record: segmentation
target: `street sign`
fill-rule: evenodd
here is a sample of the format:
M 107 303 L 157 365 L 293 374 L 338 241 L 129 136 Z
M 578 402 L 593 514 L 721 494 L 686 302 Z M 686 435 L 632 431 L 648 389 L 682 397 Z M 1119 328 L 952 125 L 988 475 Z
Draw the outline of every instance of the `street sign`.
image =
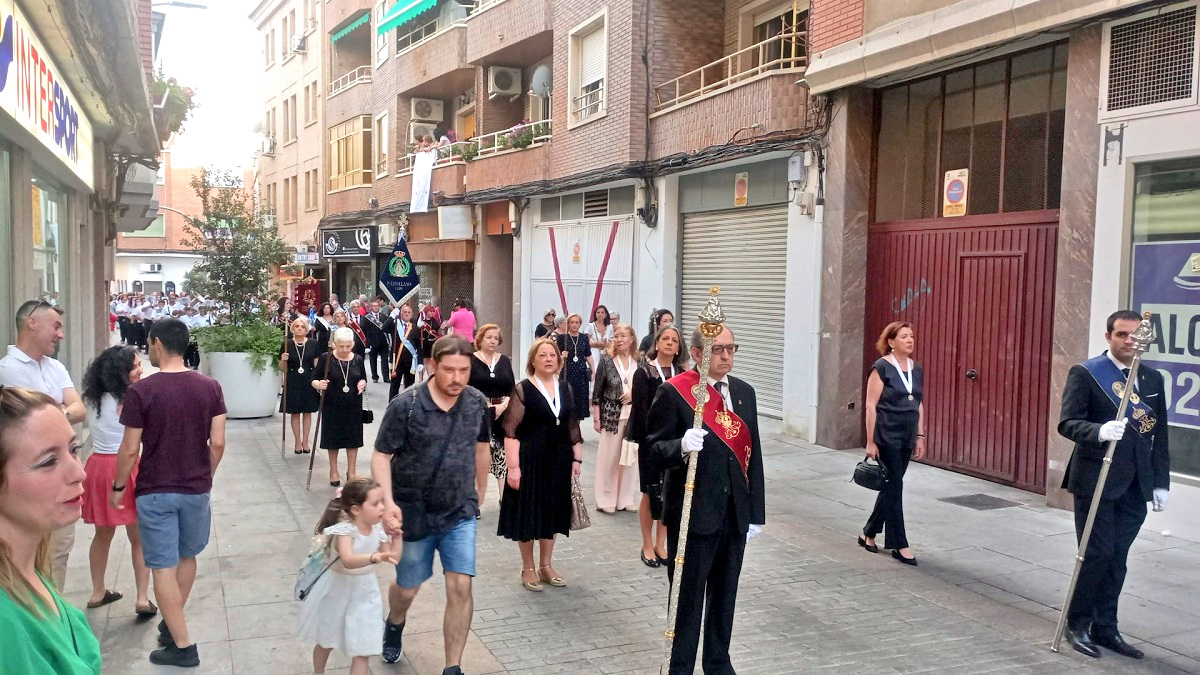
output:
M 735 174 L 734 197 L 734 207 L 745 207 L 748 203 L 748 172 L 740 172 Z
M 958 169 L 945 172 L 942 217 L 957 217 L 966 215 L 969 183 L 968 182 L 968 169 Z

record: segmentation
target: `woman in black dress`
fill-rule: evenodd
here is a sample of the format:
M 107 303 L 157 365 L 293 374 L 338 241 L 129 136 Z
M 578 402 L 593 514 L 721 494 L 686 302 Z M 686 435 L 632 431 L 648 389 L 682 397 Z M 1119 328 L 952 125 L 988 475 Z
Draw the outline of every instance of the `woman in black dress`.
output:
M 877 497 L 874 508 L 858 540 L 859 545 L 871 552 L 878 551 L 874 537 L 882 530 L 885 534 L 885 548 L 892 549 L 892 557 L 908 565 L 917 565 L 906 536 L 902 503 L 903 477 L 911 459 L 921 459 L 926 451 L 923 402 L 923 372 L 921 366 L 911 359 L 914 346 L 914 334 L 910 323 L 893 321 L 884 329 L 875 345 L 882 356 L 873 365 L 867 384 L 866 407 L 866 454 L 880 462 L 887 470 L 889 479 Z
M 428 379 L 433 371 L 432 351 L 433 345 L 441 335 L 441 317 L 440 310 L 432 301 L 420 309 L 417 326 L 420 330 L 420 342 L 419 349 L 423 366 L 421 380 Z
M 582 462 L 582 440 L 568 387 L 555 377 L 562 364 L 561 353 L 553 342 L 538 338 L 528 353 L 526 370 L 529 377 L 517 384 L 513 391 L 504 421 L 507 474 L 499 518 L 498 535 L 518 542 L 522 560 L 521 582 L 530 591 L 543 591 L 542 581 L 558 588 L 567 584 L 553 567 L 553 551 L 557 534 L 570 535 L 572 478 L 579 475 Z M 540 565 L 534 563 L 534 540 L 538 540 Z
M 311 383 L 314 389 L 324 392 L 320 446 L 329 452 L 330 485 L 336 487 L 341 485 L 337 462 L 339 449 L 345 448 L 347 456 L 347 479 L 353 479 L 356 475 L 356 461 L 358 449 L 363 446 L 363 395 L 367 385 L 363 357 L 354 354 L 354 334 L 349 328 L 339 328 L 333 335 L 333 351 L 321 355 L 316 364 L 318 378 Z
M 667 380 L 683 372 L 686 368 L 688 359 L 682 347 L 682 336 L 678 328 L 672 324 L 667 324 L 658 331 L 632 379 L 631 408 L 627 429 L 627 439 L 642 446 L 652 422 L 648 417 L 650 406 L 659 387 Z M 665 566 L 667 558 L 667 533 L 662 521 L 662 472 L 651 453 L 638 451 L 639 475 L 642 495 L 639 512 L 642 541 L 641 560 L 648 567 Z
M 334 315 L 334 310 L 331 303 L 327 302 L 322 304 L 315 318 L 315 322 L 313 328 L 314 337 L 317 341 L 321 352 L 329 351 L 331 348 L 332 333 L 337 327 Z
M 558 336 L 557 344 L 562 355 L 563 365 L 562 374 L 570 388 L 574 415 L 577 420 L 587 419 L 590 415 L 589 397 L 591 376 L 595 368 L 591 353 L 591 346 L 588 336 L 580 332 L 582 317 L 577 314 L 570 314 L 567 318 L 567 333 Z
M 548 308 L 543 315 L 543 322 L 539 324 L 535 329 L 534 335 L 535 339 L 552 335 L 555 330 L 555 323 L 557 315 L 556 310 L 552 308 Z
M 292 336 L 285 339 L 281 345 L 279 367 L 286 377 L 286 397 L 281 397 L 280 412 L 289 415 L 294 441 L 294 454 L 307 453 L 311 451 L 310 443 L 312 415 L 319 408 L 319 393 L 311 386 L 316 360 L 322 351 L 317 341 L 308 337 L 308 321 L 306 317 L 298 317 L 290 323 Z M 301 421 L 304 427 L 301 433 Z
M 477 456 L 476 469 L 476 484 L 478 496 L 478 504 L 482 507 L 486 493 L 488 473 L 495 476 L 498 482 L 498 489 L 502 490 L 505 471 L 503 417 L 515 384 L 515 379 L 510 359 L 496 350 L 502 343 L 500 327 L 495 324 L 485 324 L 479 328 L 475 336 L 475 345 L 479 348 L 472 356 L 469 385 L 480 391 L 489 401 L 489 412 L 492 422 L 492 432 L 490 452 Z

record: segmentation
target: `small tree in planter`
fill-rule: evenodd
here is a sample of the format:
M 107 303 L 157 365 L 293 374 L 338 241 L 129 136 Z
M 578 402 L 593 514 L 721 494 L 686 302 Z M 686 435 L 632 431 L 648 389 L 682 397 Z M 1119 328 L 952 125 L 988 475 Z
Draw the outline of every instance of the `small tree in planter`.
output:
M 194 267 L 187 281 L 191 290 L 207 298 L 229 303 L 229 322 L 196 330 L 196 340 L 202 352 L 210 355 L 235 353 L 241 355 L 250 372 L 230 374 L 230 368 L 220 367 L 210 359 L 211 375 L 222 383 L 231 417 L 264 416 L 274 410 L 275 375 L 269 367 L 278 353 L 283 336 L 268 320 L 268 303 L 260 303 L 257 311 L 247 300 L 250 296 L 264 297 L 269 289 L 272 269 L 289 261 L 289 248 L 264 209 L 255 206 L 251 195 L 243 188 L 231 186 L 240 184 L 240 177 L 230 171 L 205 171 L 191 178 L 191 186 L 201 203 L 201 214 L 185 217 L 184 245 L 205 255 Z M 258 408 L 266 407 L 267 413 L 237 415 L 233 399 L 236 393 L 254 394 L 257 390 L 246 382 L 262 379 L 263 386 L 256 394 L 268 398 Z

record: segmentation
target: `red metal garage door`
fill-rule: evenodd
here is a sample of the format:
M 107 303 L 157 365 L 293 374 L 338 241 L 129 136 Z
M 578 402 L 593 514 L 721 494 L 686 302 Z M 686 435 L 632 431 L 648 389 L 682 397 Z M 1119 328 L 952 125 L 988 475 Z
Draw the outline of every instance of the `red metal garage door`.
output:
M 1009 214 L 883 223 L 871 226 L 868 245 L 866 365 L 878 358 L 872 346 L 883 325 L 898 320 L 913 322 L 917 340 L 916 358 L 925 366 L 928 452 L 925 462 L 1044 493 L 1048 427 L 1050 350 L 1052 334 L 1054 267 L 1058 211 L 1050 210 Z

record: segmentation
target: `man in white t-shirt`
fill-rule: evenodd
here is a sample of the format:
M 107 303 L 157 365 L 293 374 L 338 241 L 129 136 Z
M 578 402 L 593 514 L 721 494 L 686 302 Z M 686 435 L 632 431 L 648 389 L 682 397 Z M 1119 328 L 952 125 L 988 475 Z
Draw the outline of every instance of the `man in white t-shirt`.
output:
M 57 351 L 59 342 L 63 339 L 63 311 L 42 300 L 31 300 L 22 304 L 16 314 L 17 344 L 8 346 L 7 355 L 0 359 L 0 385 L 27 388 L 47 394 L 59 404 L 69 422 L 75 424 L 83 422 L 86 415 L 85 407 L 65 366 L 50 356 Z M 53 576 L 59 590 L 64 587 L 68 558 L 74 542 L 75 525 L 71 524 L 55 531 L 52 536 L 53 552 Z

